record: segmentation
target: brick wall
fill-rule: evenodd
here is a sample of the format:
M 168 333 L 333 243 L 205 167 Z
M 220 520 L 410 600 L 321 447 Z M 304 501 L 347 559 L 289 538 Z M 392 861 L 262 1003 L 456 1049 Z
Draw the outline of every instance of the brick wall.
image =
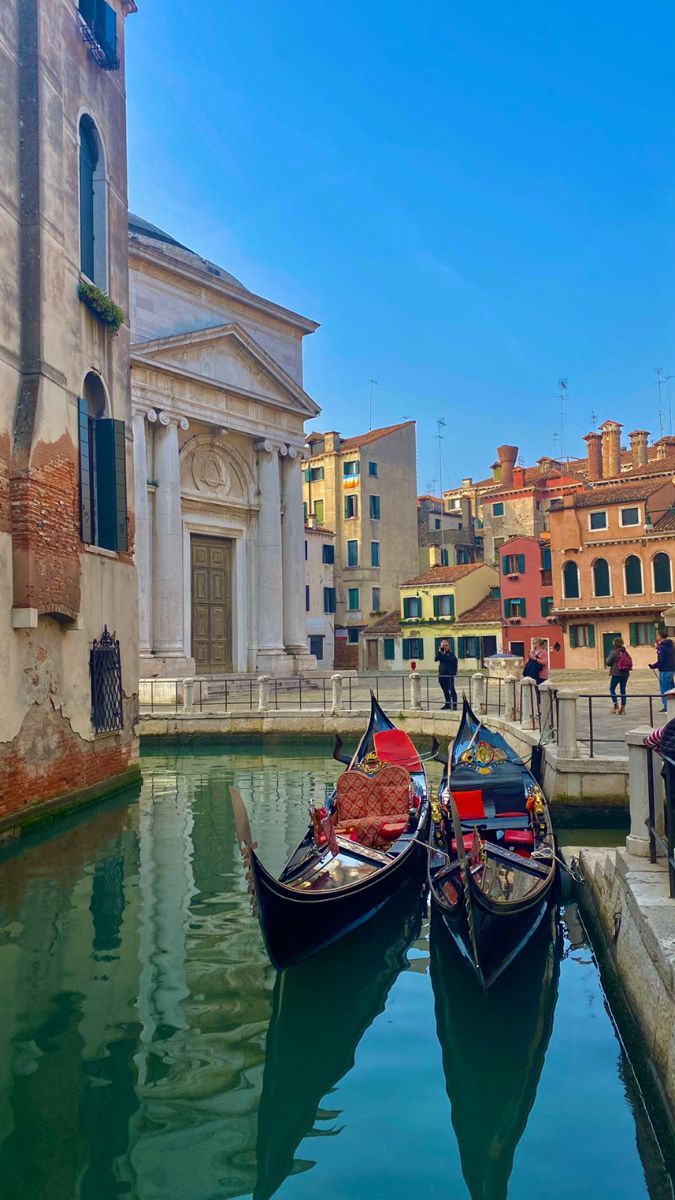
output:
M 79 520 L 79 488 L 75 447 L 65 432 L 54 444 L 38 443 L 33 453 L 28 471 L 15 474 L 10 481 L 11 515 L 13 542 L 14 586 L 13 606 L 36 608 L 40 613 L 61 614 L 70 618 L 76 617 L 80 607 Z
M 335 651 L 334 664 L 336 669 L 358 670 L 358 656 L 359 648 L 358 644 L 352 644 L 343 638 L 335 638 Z

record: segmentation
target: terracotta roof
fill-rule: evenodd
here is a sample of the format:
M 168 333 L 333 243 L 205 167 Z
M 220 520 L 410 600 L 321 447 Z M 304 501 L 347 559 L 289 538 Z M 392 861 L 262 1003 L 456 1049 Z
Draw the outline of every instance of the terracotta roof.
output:
M 387 614 L 372 624 L 366 627 L 364 632 L 366 636 L 394 636 L 401 633 L 401 621 L 400 612 L 394 611 Z
M 335 537 L 335 531 L 323 526 L 315 526 L 305 525 L 305 533 L 317 533 L 326 536 Z
M 339 447 L 339 452 L 355 449 L 373 442 L 400 430 L 415 425 L 415 421 L 408 421 L 390 426 L 372 430 L 364 434 L 349 438 L 341 439 Z
M 640 481 L 627 480 L 624 484 L 607 484 L 599 485 L 574 497 L 574 506 L 599 508 L 606 504 L 610 504 L 634 501 L 646 499 L 653 492 L 663 486 L 663 480 L 651 478 Z
M 428 494 L 424 494 L 417 497 L 417 502 L 420 503 L 424 501 L 430 501 L 442 507 L 442 501 L 440 497 L 435 496 Z
M 632 479 L 637 478 L 652 477 L 658 474 L 675 474 L 675 456 L 671 455 L 661 459 L 656 458 L 641 467 L 631 469 L 629 473 L 626 473 L 628 478 Z
M 496 624 L 501 624 L 501 611 L 500 600 L 491 596 L 480 601 L 477 605 L 461 614 L 456 620 L 456 625 L 472 625 L 485 623 Z
M 655 531 L 666 532 L 675 531 L 675 508 L 671 508 L 655 522 L 653 527 Z
M 484 566 L 484 562 L 457 565 L 451 566 L 436 566 L 411 579 L 404 582 L 401 586 L 408 587 L 420 584 L 434 584 L 453 583 L 470 573 Z

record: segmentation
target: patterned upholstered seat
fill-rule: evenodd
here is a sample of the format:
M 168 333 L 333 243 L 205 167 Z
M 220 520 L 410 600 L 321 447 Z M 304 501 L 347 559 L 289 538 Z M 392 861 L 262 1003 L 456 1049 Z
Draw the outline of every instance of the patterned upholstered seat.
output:
M 355 770 L 344 772 L 337 781 L 337 827 L 339 832 L 356 834 L 356 840 L 367 846 L 379 847 L 387 844 L 406 827 L 411 798 L 410 775 L 403 767 L 387 765 L 372 777 Z

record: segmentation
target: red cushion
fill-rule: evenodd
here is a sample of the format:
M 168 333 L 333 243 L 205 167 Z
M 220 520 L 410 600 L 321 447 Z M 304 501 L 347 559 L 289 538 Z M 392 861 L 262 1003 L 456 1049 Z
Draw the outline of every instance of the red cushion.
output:
M 531 830 L 523 829 L 525 830 L 506 830 L 504 834 L 504 842 L 524 847 L 534 847 L 534 836 Z
M 483 799 L 483 793 L 481 789 L 474 789 L 476 790 L 453 791 L 452 795 L 460 817 L 462 819 L 471 819 L 485 816 L 485 809 Z
M 407 827 L 407 820 L 383 820 L 380 824 L 378 830 L 379 836 L 385 840 L 394 840 L 402 835 L 405 831 Z
M 473 833 L 469 834 L 463 834 L 464 851 L 471 852 L 473 845 Z M 457 841 L 454 837 L 451 842 L 451 848 L 454 853 L 457 849 Z
M 422 769 L 418 753 L 406 732 L 398 728 L 374 733 L 374 742 L 378 757 L 385 762 L 403 767 L 410 772 L 418 772 Z

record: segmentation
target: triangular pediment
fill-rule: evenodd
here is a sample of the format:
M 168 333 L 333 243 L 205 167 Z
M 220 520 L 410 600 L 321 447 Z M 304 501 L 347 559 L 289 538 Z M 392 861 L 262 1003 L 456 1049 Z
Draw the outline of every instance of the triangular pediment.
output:
M 194 379 L 201 379 L 241 395 L 245 395 L 302 413 L 305 418 L 317 415 L 319 408 L 300 385 L 237 323 L 227 323 L 219 326 L 137 343 L 132 346 L 132 361 L 160 366 Z

